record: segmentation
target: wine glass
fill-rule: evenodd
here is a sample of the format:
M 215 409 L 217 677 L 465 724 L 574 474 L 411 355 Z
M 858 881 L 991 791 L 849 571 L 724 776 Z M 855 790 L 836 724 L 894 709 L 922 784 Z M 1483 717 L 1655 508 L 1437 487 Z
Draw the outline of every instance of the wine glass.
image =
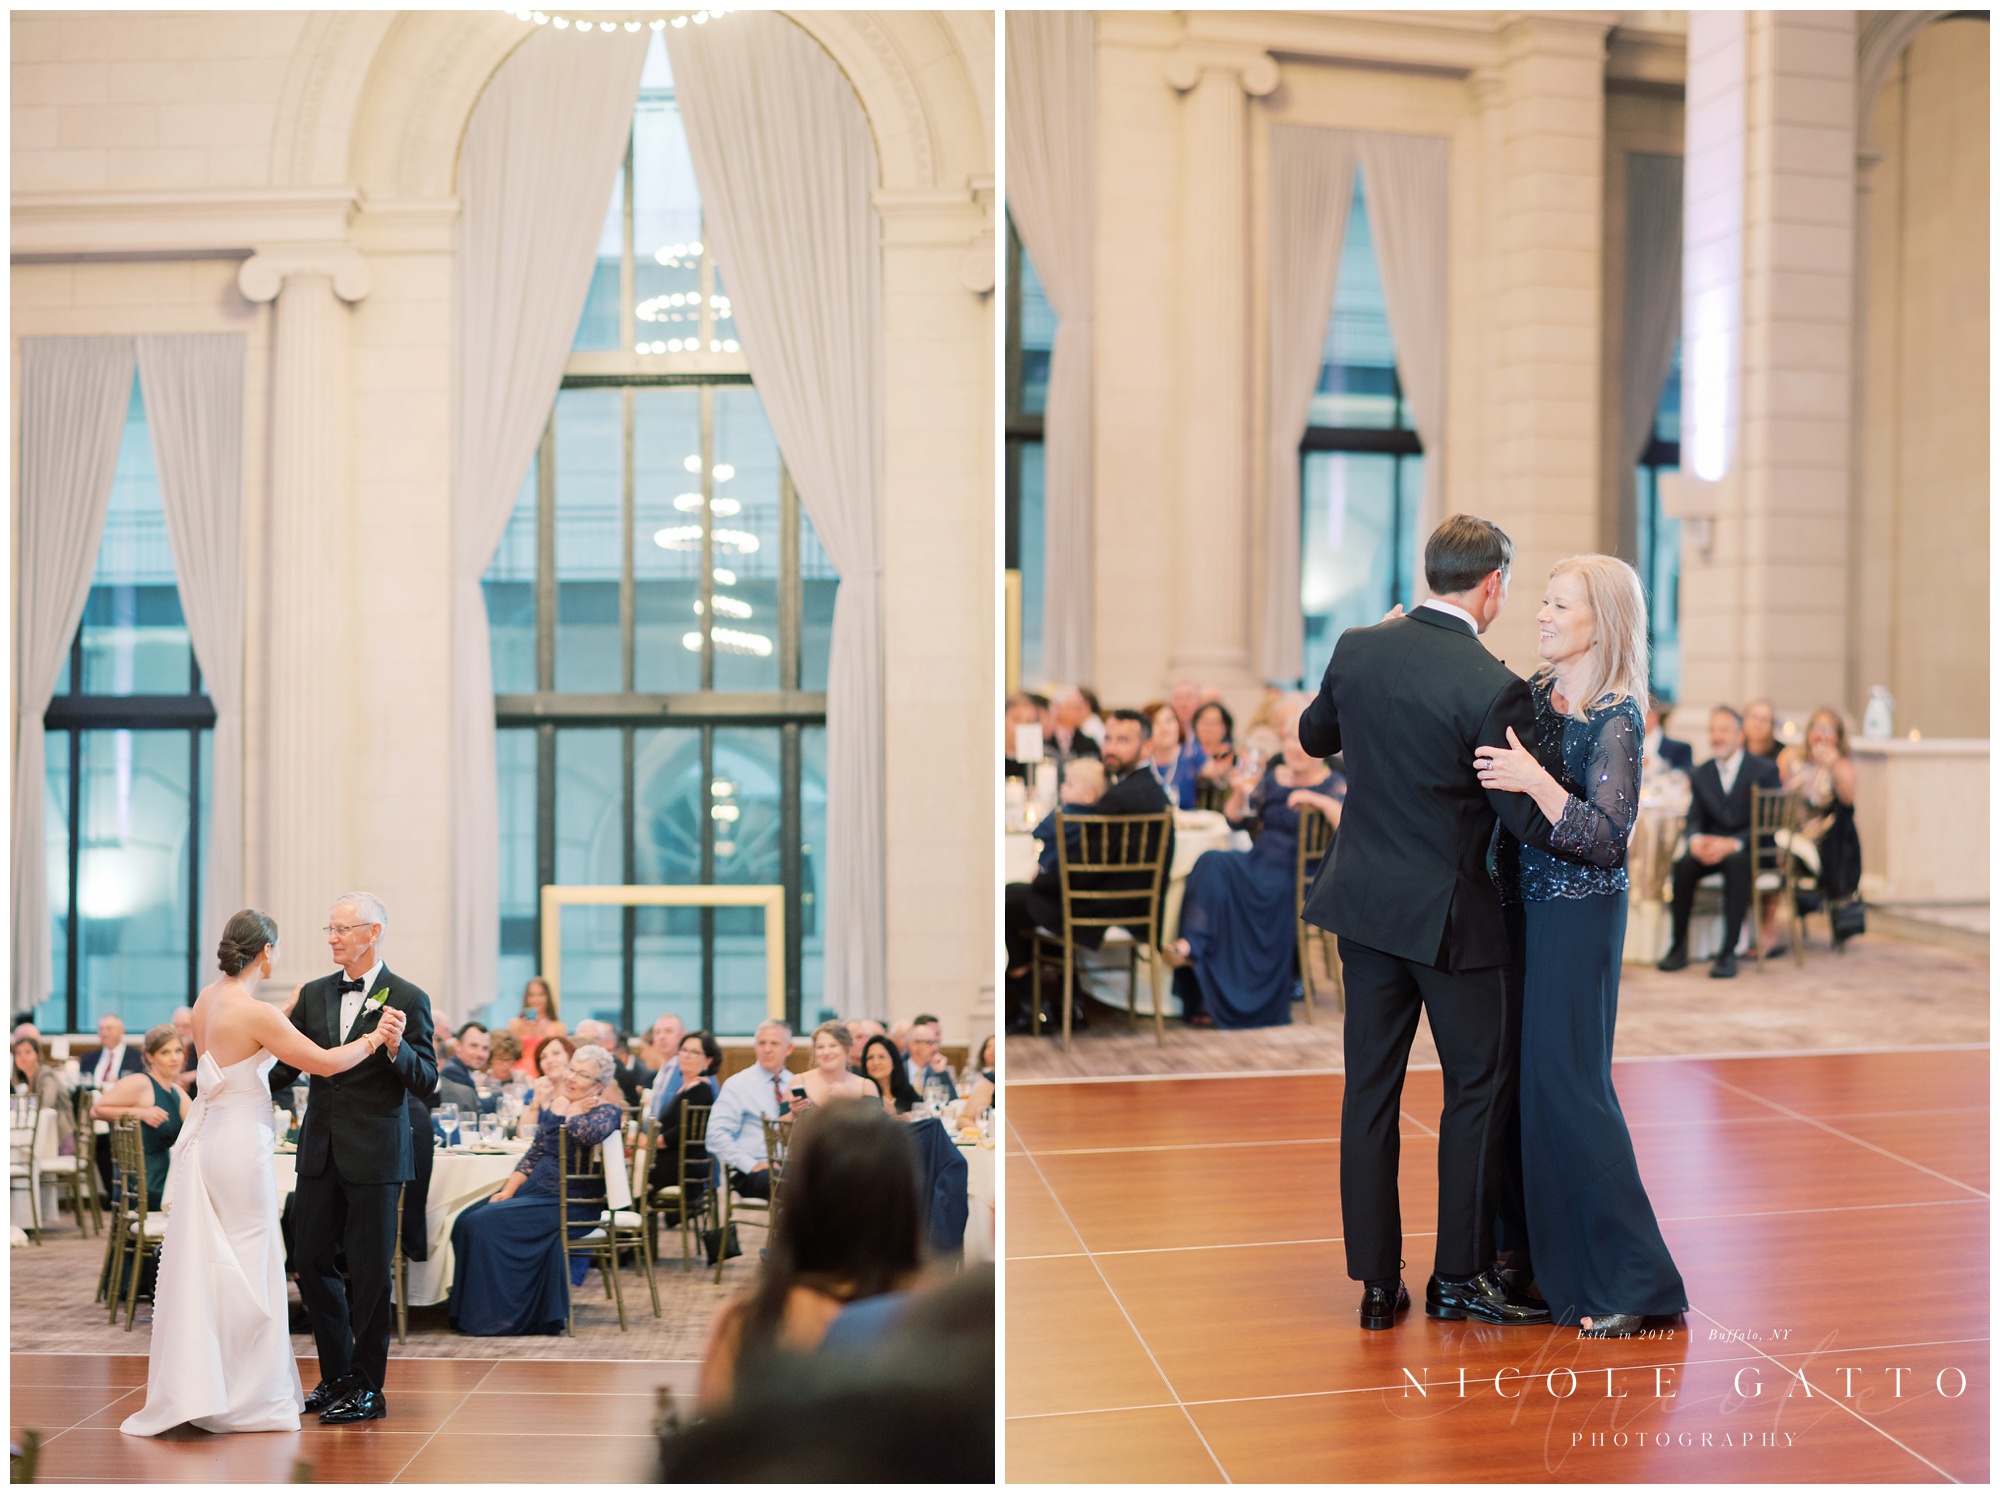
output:
M 459 1112 L 457 1104 L 453 1102 L 445 1102 L 438 1107 L 438 1124 L 445 1134 L 446 1145 L 450 1147 L 458 1144 Z
M 501 1138 L 501 1122 L 496 1114 L 488 1113 L 481 1115 L 479 1122 L 479 1134 L 482 1145 L 489 1147 L 495 1146 Z

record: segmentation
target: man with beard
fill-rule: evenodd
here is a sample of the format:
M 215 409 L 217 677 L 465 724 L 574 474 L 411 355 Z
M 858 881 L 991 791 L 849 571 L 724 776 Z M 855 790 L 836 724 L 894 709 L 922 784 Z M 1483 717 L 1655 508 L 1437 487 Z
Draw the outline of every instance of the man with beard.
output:
M 1101 758 L 1110 785 L 1097 803 L 1064 809 L 1067 817 L 1158 814 L 1171 808 L 1158 780 L 1143 766 L 1151 733 L 1151 721 L 1138 709 L 1113 710 L 1106 722 Z M 1058 873 L 1051 869 L 1038 871 L 1033 882 L 1006 886 L 1004 921 L 1007 951 L 1007 991 L 1009 1032 L 1030 1030 L 1030 961 L 1034 928 L 1060 930 L 1064 922 Z M 1101 946 L 1104 929 L 1093 927 L 1076 930 L 1076 943 L 1093 950 Z M 1053 812 L 1034 833 L 1049 841 L 1055 833 Z M 1172 831 L 1169 827 L 1167 857 L 1172 864 Z M 1079 1009 L 1074 1025 L 1085 1025 Z M 1076 829 L 1072 825 L 1072 849 L 1076 848 Z M 1055 1020 L 1047 1011 L 1044 1020 Z

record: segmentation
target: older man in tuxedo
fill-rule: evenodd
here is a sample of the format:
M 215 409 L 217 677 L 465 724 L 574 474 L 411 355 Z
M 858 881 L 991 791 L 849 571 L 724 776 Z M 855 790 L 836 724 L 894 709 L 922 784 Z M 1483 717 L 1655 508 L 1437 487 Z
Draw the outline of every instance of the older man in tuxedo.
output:
M 1695 768 L 1690 778 L 1692 797 L 1686 823 L 1687 851 L 1672 868 L 1672 944 L 1657 968 L 1670 973 L 1688 965 L 1688 936 L 1696 887 L 1702 879 L 1718 871 L 1722 874 L 1725 930 L 1722 947 L 1710 967 L 1710 978 L 1731 979 L 1738 973 L 1735 950 L 1753 895 L 1751 854 L 1752 788 L 1778 791 L 1783 783 L 1775 760 L 1747 751 L 1742 717 L 1732 708 L 1721 704 L 1712 711 L 1709 724 L 1712 757 Z

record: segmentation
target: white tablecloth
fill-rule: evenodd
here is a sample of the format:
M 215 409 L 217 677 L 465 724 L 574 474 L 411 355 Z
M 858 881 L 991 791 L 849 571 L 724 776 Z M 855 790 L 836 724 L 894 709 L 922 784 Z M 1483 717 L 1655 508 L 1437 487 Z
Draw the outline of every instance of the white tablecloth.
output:
M 41 1168 L 44 1162 L 58 1155 L 57 1115 L 54 1110 L 44 1108 L 38 1114 L 35 1142 L 30 1154 L 32 1183 L 41 1189 L 41 1214 L 45 1226 L 54 1224 L 59 1206 L 59 1192 L 55 1179 L 43 1175 Z M 27 1189 L 15 1190 L 10 1186 L 10 1219 L 13 1226 L 25 1230 L 35 1223 Z M 10 1133 L 11 1147 L 24 1147 L 28 1139 L 26 1129 Z
M 968 1218 L 964 1242 L 964 1255 L 967 1263 L 994 1260 L 996 1200 L 995 1189 L 995 1149 L 961 1141 L 959 1148 L 967 1163 Z
M 453 1260 L 450 1241 L 452 1224 L 464 1209 L 494 1193 L 518 1163 L 525 1146 L 501 1153 L 481 1153 L 438 1150 L 434 1155 L 426 1215 L 428 1260 L 408 1262 L 410 1305 L 430 1305 L 445 1301 L 450 1291 Z M 296 1155 L 281 1151 L 273 1158 L 280 1196 L 291 1194 L 296 1184 Z

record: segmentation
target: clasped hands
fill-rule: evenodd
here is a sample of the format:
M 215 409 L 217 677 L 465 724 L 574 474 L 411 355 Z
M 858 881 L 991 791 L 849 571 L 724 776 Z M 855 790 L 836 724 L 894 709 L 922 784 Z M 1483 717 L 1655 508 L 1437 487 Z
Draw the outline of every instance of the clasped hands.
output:
M 384 1038 L 383 1046 L 392 1058 L 396 1056 L 407 1021 L 406 1015 L 399 1009 L 385 1006 L 379 1024 L 374 1030 Z
M 1688 837 L 1688 853 L 1696 860 L 1705 865 L 1715 865 L 1743 848 L 1741 843 L 1734 837 L 1702 834 L 1693 834 Z

